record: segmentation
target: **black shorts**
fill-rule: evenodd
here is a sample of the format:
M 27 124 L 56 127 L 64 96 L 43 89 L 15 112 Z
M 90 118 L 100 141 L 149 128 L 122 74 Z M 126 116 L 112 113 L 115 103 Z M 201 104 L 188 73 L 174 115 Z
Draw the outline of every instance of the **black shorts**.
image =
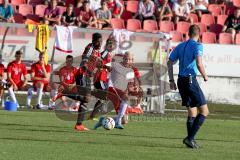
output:
M 206 104 L 205 96 L 204 95 L 197 81 L 196 77 L 193 77 L 191 78 L 192 80 L 190 84 L 190 78 L 188 77 L 180 77 L 179 75 L 177 83 L 180 95 L 181 95 L 182 101 L 182 106 L 191 107 L 199 107 Z
M 95 82 L 94 85 L 95 88 L 101 90 L 106 90 L 107 86 L 106 88 L 107 84 L 103 84 L 105 85 L 105 89 L 103 88 L 100 82 Z

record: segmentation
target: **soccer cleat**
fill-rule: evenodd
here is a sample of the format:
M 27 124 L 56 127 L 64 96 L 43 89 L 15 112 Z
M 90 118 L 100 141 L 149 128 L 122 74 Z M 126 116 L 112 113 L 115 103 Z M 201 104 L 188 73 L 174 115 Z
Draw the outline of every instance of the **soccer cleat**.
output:
M 99 121 L 95 124 L 94 129 L 95 130 L 100 127 L 102 126 L 102 122 L 104 119 L 104 117 L 100 117 Z
M 194 142 L 196 146 L 198 148 L 202 147 L 200 145 L 199 146 L 195 140 L 193 140 L 193 144 Z
M 118 124 L 116 124 L 114 128 L 120 129 L 124 129 L 124 127 L 122 125 Z
M 41 108 L 40 104 L 38 104 L 34 107 L 37 109 L 41 109 Z
M 194 142 L 196 141 L 191 141 L 186 137 L 187 138 L 183 139 L 183 144 L 185 144 L 188 148 L 197 149 L 200 147 Z
M 85 126 L 81 124 L 82 125 L 77 125 L 76 123 L 75 128 L 75 130 L 80 131 L 89 131 L 89 129 L 85 127 Z

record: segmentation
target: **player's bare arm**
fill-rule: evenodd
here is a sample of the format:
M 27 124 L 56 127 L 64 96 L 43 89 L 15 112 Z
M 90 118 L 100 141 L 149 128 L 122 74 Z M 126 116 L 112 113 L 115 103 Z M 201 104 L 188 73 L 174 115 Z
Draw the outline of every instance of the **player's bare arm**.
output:
M 10 82 L 12 85 L 14 89 L 14 90 L 18 90 L 18 88 L 14 81 L 13 80 L 11 76 L 11 73 L 7 73 L 7 77 Z
M 170 85 L 170 89 L 175 90 L 177 89 L 177 87 L 174 81 L 173 70 L 173 68 L 174 62 L 173 62 L 170 60 L 168 60 L 167 64 L 168 68 L 168 72 Z
M 204 81 L 207 81 L 208 79 L 208 77 L 205 71 L 204 67 L 202 63 L 202 57 L 201 56 L 197 56 L 196 59 L 197 67 L 199 71 L 204 79 Z

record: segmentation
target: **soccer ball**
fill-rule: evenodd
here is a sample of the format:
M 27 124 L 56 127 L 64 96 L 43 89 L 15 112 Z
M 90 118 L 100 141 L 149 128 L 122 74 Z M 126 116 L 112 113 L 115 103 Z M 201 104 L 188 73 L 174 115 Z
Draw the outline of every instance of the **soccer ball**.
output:
M 111 130 L 115 127 L 115 123 L 114 119 L 110 117 L 107 117 L 103 119 L 102 124 L 103 128 L 107 130 Z

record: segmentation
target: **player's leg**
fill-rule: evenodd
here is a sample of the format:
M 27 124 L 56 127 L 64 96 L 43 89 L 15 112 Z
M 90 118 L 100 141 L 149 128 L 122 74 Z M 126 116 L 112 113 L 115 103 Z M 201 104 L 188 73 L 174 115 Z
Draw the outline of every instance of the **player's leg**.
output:
M 38 82 L 34 84 L 35 87 L 37 91 L 37 100 L 36 109 L 41 109 L 42 105 L 41 107 L 42 103 L 41 105 L 42 101 L 43 91 L 44 87 L 44 83 L 42 82 Z
M 116 119 L 116 123 L 115 128 L 121 129 L 125 129 L 124 128 L 122 125 L 122 119 L 124 115 L 128 105 L 126 100 L 122 100 L 120 106 L 120 108 L 117 115 Z
M 27 89 L 26 107 L 28 108 L 31 108 L 31 101 L 33 93 L 32 93 L 34 89 L 30 84 L 25 84 L 21 86 L 20 90 L 22 90 L 26 91 Z
M 191 130 L 187 138 L 191 144 L 195 144 L 193 146 L 193 148 L 198 148 L 198 144 L 197 146 L 195 140 L 194 140 L 196 135 L 200 128 L 203 124 L 205 120 L 205 119 L 209 113 L 208 107 L 206 103 L 205 97 L 196 79 L 197 78 L 193 78 L 192 83 L 189 87 L 189 93 L 191 101 L 190 107 L 191 106 L 197 106 L 199 110 L 199 112 L 194 120 L 192 125 Z M 196 115 L 197 110 L 196 112 L 195 110 L 194 115 Z
M 81 131 L 87 131 L 90 130 L 83 125 L 84 118 L 85 120 L 85 115 L 87 110 L 87 106 L 84 104 L 87 103 L 90 101 L 90 95 L 86 96 L 81 98 L 83 99 L 80 101 L 80 105 L 78 111 L 77 121 L 75 127 L 76 130 Z
M 18 108 L 19 108 L 19 105 L 14 92 L 13 85 L 9 85 L 11 86 L 8 88 L 8 91 L 9 95 L 14 103 L 16 103 Z
M 1 82 L 0 87 L 0 102 L 2 102 L 3 98 L 4 90 L 4 86 Z

